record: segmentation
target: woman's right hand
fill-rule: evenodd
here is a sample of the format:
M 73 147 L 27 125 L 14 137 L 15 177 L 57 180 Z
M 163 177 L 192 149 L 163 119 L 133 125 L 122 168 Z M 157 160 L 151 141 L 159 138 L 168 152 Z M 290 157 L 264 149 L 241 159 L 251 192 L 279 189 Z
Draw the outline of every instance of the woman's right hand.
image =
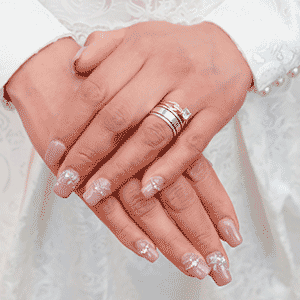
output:
M 158 257 L 155 247 L 159 247 L 160 251 L 185 274 L 202 279 L 209 271 L 219 286 L 225 284 L 231 280 L 225 267 L 228 262 L 228 258 L 222 245 L 218 234 L 232 246 L 237 246 L 242 241 L 238 231 L 238 221 L 231 202 L 227 194 L 207 160 L 202 156 L 199 162 L 188 172 L 194 182 L 194 190 L 191 186 L 189 180 L 182 176 L 172 185 L 163 191 L 161 201 L 154 197 L 147 201 L 139 191 L 139 183 L 137 179 L 129 181 L 121 190 L 121 197 L 122 203 L 112 196 L 99 203 L 94 207 L 90 207 L 97 217 L 105 223 L 122 243 L 129 249 L 153 262 Z M 6 86 L 6 91 L 16 107 L 26 130 L 35 148 L 41 156 L 45 157 L 51 130 L 64 104 L 76 92 L 83 81 L 71 73 L 72 59 L 79 47 L 72 39 L 63 39 L 45 48 L 26 62 L 14 75 Z M 58 124 L 61 130 L 65 130 L 66 135 L 73 120 L 64 120 L 65 124 Z M 208 267 L 205 261 L 212 254 L 213 261 L 212 270 Z M 56 175 L 59 166 L 49 165 L 52 172 Z M 75 192 L 82 198 L 84 186 Z M 220 271 L 226 271 L 227 279 L 220 275 Z M 192 261 L 184 260 L 190 252 Z M 145 243 L 138 241 L 147 241 L 149 249 Z M 219 251 L 221 256 L 217 255 L 215 251 Z M 200 202 L 198 196 L 202 197 Z

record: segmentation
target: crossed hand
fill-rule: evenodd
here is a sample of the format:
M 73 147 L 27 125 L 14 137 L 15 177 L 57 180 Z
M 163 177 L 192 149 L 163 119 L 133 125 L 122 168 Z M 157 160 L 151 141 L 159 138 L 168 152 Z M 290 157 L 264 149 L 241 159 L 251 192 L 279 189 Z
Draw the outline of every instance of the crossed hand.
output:
M 74 191 L 107 226 L 126 247 L 153 263 L 158 257 L 157 246 L 162 253 L 185 274 L 202 279 L 209 273 L 218 285 L 230 283 L 229 261 L 220 239 L 235 247 L 242 242 L 237 218 L 231 201 L 213 169 L 202 153 L 215 134 L 225 126 L 241 107 L 252 80 L 250 68 L 231 39 L 216 25 L 205 22 L 191 26 L 176 25 L 160 21 L 140 23 L 117 31 L 92 33 L 88 38 L 84 48 L 75 56 L 80 47 L 70 38 L 61 39 L 45 48 L 22 65 L 6 85 L 6 97 L 11 99 L 35 148 L 58 179 L 54 189 L 57 195 L 66 198 Z M 168 109 L 162 110 L 157 104 L 174 103 L 185 111 L 177 111 L 178 125 L 168 114 Z

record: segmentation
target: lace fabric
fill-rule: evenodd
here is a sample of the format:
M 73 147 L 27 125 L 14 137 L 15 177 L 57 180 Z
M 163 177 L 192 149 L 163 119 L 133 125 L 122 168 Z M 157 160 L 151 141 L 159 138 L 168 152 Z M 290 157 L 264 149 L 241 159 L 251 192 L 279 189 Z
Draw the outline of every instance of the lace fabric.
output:
M 244 243 L 235 249 L 223 244 L 230 260 L 230 271 L 234 280 L 228 285 L 219 289 L 210 277 L 201 281 L 184 275 L 161 255 L 158 261 L 152 265 L 123 246 L 77 196 L 72 195 L 67 199 L 60 199 L 53 194 L 52 189 L 55 179 L 35 152 L 16 112 L 8 112 L 0 107 L 0 164 L 1 168 L 0 229 L 0 290 L 1 300 L 45 300 L 80 300 L 156 299 L 227 300 L 293 300 L 300 299 L 300 260 L 298 255 L 300 248 L 300 191 L 299 187 L 300 163 L 298 158 L 300 123 L 299 79 L 287 79 L 285 84 L 265 98 L 250 92 L 243 106 L 235 117 L 215 136 L 203 153 L 209 159 L 232 201 L 237 212 Z M 192 24 L 200 22 L 205 15 L 219 5 L 222 1 L 176 0 L 155 1 L 129 0 L 40 0 L 42 4 L 47 8 L 76 36 L 77 42 L 83 45 L 88 34 L 95 30 L 111 30 L 150 20 L 166 20 L 173 23 Z

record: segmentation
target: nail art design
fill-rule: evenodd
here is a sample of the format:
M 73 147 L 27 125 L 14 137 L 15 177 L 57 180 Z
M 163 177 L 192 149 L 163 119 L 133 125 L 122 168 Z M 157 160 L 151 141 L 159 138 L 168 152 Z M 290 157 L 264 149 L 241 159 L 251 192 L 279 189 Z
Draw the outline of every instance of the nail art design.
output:
M 45 163 L 51 166 L 57 164 L 60 159 L 63 155 L 65 153 L 66 149 L 65 145 L 61 142 L 57 140 L 52 140 L 54 141 L 51 141 L 46 152 L 45 157 Z
M 54 187 L 54 192 L 59 196 L 65 198 L 69 196 L 73 191 L 77 185 L 80 180 L 79 174 L 76 171 L 71 169 L 67 169 L 61 173 L 57 180 L 57 182 Z
M 241 244 L 243 241 L 242 237 L 238 230 L 236 228 L 233 221 L 232 220 L 228 218 L 223 218 L 225 219 L 220 220 L 217 227 L 220 232 L 222 236 L 231 247 L 235 247 Z
M 159 191 L 161 191 L 164 184 L 164 180 L 162 177 L 158 176 L 155 176 L 151 178 L 150 179 L 146 185 L 147 186 L 143 187 L 141 191 L 146 198 L 148 199 L 152 197 Z
M 219 251 L 215 251 L 207 256 L 206 259 L 207 264 L 212 268 L 212 274 L 215 281 L 219 286 L 222 286 L 227 284 L 232 281 L 232 278 L 230 273 L 229 270 L 227 262 L 224 256 Z
M 139 253 L 145 258 L 149 261 L 153 263 L 154 262 L 159 258 L 159 254 L 158 253 L 152 245 L 148 242 L 144 240 L 138 240 L 136 243 L 136 248 Z
M 83 194 L 83 197 L 88 204 L 92 206 L 96 205 L 96 204 L 104 198 L 111 194 L 111 185 L 110 181 L 104 178 L 99 178 L 98 180 L 94 181 L 87 191 Z
M 193 276 L 194 276 L 201 280 L 202 279 L 210 273 L 210 269 L 205 262 L 201 257 L 193 253 L 186 253 L 182 258 L 182 263 L 187 271 Z

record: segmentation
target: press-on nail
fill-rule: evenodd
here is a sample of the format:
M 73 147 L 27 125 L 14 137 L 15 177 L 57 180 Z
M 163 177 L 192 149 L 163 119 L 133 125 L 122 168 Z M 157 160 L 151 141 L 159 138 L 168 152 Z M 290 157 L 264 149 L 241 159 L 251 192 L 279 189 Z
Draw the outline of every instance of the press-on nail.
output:
M 217 284 L 217 285 L 222 286 L 227 284 L 231 282 L 232 280 L 231 274 L 230 274 L 227 262 L 224 256 L 219 251 L 215 251 L 206 257 L 206 261 L 209 267 L 211 267 L 212 273 L 213 278 Z
M 57 182 L 54 187 L 54 192 L 59 196 L 63 198 L 67 198 L 74 190 L 80 180 L 79 174 L 74 170 L 72 169 L 67 169 L 61 173 L 57 180 Z
M 65 145 L 61 142 L 57 140 L 52 140 L 54 141 L 51 141 L 46 152 L 45 157 L 45 163 L 49 165 L 50 166 L 57 164 L 63 155 L 65 153 L 66 149 Z
M 138 241 L 137 241 L 135 246 L 136 246 L 137 251 L 145 258 L 149 261 L 153 263 L 154 262 L 159 258 L 159 254 L 158 253 L 152 245 L 148 242 L 144 240 L 140 240 Z
M 142 189 L 141 191 L 146 198 L 148 199 L 154 196 L 157 192 L 162 190 L 164 184 L 164 180 L 162 177 L 158 176 L 155 176 L 151 178 L 150 179 L 147 183 Z
M 220 220 L 217 227 L 219 231 L 222 236 L 231 247 L 235 247 L 241 244 L 243 241 L 242 237 L 238 230 L 236 228 L 234 224 L 233 220 L 229 219 L 230 218 L 225 218 L 221 220 Z
M 205 262 L 201 257 L 193 253 L 186 253 L 182 258 L 182 263 L 184 266 L 185 270 L 187 270 L 191 275 L 196 277 L 201 280 L 202 279 L 206 277 L 210 272 L 210 269 Z
M 83 195 L 84 200 L 90 205 L 93 206 L 95 205 L 104 198 L 110 195 L 111 193 L 111 185 L 110 181 L 104 178 L 99 178 L 98 180 L 94 181 L 88 189 Z

